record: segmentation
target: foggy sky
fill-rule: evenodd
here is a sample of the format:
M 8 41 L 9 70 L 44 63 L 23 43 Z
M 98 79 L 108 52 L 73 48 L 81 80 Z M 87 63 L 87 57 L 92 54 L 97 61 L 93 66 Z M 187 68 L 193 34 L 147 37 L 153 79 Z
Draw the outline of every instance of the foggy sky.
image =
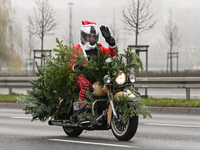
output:
M 180 65 L 188 65 L 189 68 L 193 65 L 198 65 L 200 62 L 197 56 L 200 56 L 200 52 L 198 51 L 200 46 L 199 42 L 200 36 L 200 0 L 152 0 L 152 4 L 151 6 L 155 13 L 154 19 L 158 20 L 153 29 L 144 34 L 139 37 L 139 45 L 150 45 L 149 54 L 149 61 L 152 65 L 156 65 L 155 58 L 158 61 L 163 61 L 160 64 L 165 67 L 166 65 L 166 56 L 167 50 L 161 48 L 163 39 L 164 26 L 167 22 L 169 15 L 169 9 L 172 9 L 173 18 L 177 25 L 179 29 L 180 41 L 179 45 L 175 51 L 179 51 Z M 54 49 L 56 44 L 55 39 L 56 37 L 64 40 L 65 44 L 68 44 L 69 18 L 69 10 L 68 3 L 73 2 L 72 12 L 73 16 L 72 20 L 73 22 L 73 41 L 75 44 L 79 42 L 79 32 L 81 25 L 81 20 L 88 20 L 96 22 L 98 26 L 105 25 L 109 27 L 113 24 L 114 20 L 117 28 L 119 32 L 119 36 L 118 45 L 121 51 L 129 45 L 133 45 L 135 40 L 134 34 L 123 34 L 126 32 L 122 29 L 121 12 L 122 8 L 128 3 L 128 0 L 75 0 L 71 1 L 67 0 L 51 0 L 52 5 L 57 11 L 59 24 L 56 30 L 54 31 L 55 35 L 51 36 L 45 38 L 44 48 L 49 49 Z M 23 29 L 23 36 L 25 40 L 27 37 L 27 33 L 25 27 L 27 24 L 27 13 L 31 14 L 36 4 L 31 0 L 12 0 L 13 7 L 17 8 L 16 9 L 16 16 L 20 23 Z M 40 40 L 35 37 L 35 49 L 40 48 Z M 99 41 L 105 46 L 107 45 L 101 35 Z M 188 60 L 192 58 L 193 60 L 193 64 L 188 64 Z M 161 54 L 161 57 L 156 56 Z M 114 10 L 115 12 L 115 17 L 114 14 Z M 185 51 L 183 50 L 185 47 Z

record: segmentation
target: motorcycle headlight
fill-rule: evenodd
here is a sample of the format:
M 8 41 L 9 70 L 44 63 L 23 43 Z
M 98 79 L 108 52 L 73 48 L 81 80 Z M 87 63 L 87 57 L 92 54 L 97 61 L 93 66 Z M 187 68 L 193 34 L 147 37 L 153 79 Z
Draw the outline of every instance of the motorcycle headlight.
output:
M 121 72 L 119 72 L 119 73 L 115 80 L 117 84 L 121 85 L 125 83 L 126 79 L 126 77 L 125 73 Z
M 109 83 L 111 82 L 111 77 L 109 75 L 105 75 L 103 79 L 104 83 L 108 84 Z
M 131 74 L 129 77 L 130 82 L 133 83 L 134 83 L 136 79 L 134 78 L 136 78 L 135 75 L 136 74 Z

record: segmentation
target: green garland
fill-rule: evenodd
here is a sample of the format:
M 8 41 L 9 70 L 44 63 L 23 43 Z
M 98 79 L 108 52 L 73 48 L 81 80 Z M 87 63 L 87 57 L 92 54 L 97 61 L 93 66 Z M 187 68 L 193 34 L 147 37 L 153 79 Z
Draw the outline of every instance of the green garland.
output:
M 32 90 L 27 91 L 28 96 L 22 96 L 18 98 L 18 102 L 22 103 L 25 107 L 25 113 L 33 116 L 32 120 L 39 119 L 40 121 L 44 121 L 51 116 L 53 116 L 59 103 L 58 97 L 66 99 L 66 106 L 73 101 L 78 101 L 78 96 L 79 90 L 76 84 L 76 79 L 80 74 L 84 76 L 93 82 L 98 81 L 103 82 L 103 78 L 106 74 L 110 74 L 112 77 L 112 82 L 116 76 L 116 72 L 121 70 L 128 75 L 130 68 L 139 69 L 139 68 L 143 69 L 142 63 L 139 57 L 128 48 L 124 50 L 124 54 L 118 54 L 118 50 L 116 50 L 116 56 L 111 58 L 108 52 L 105 56 L 102 52 L 99 47 L 99 57 L 92 57 L 90 62 L 89 60 L 85 65 L 84 61 L 86 61 L 85 58 L 81 52 L 76 50 L 73 51 L 70 47 L 62 44 L 62 41 L 56 40 L 57 44 L 58 44 L 56 49 L 52 50 L 56 53 L 56 57 L 45 57 L 46 61 L 45 66 L 37 66 L 38 70 L 36 74 L 39 78 L 36 82 L 30 82 L 32 85 Z M 121 108 L 127 111 L 124 116 L 127 116 L 127 113 L 142 115 L 144 117 L 148 116 L 151 117 L 150 113 L 147 108 L 143 103 L 141 98 L 136 94 L 137 98 L 137 102 L 127 110 L 126 103 L 128 103 L 126 96 L 123 101 L 115 101 L 115 105 L 118 110 L 120 105 L 126 108 Z M 87 104 L 87 107 L 91 107 L 91 105 L 95 98 L 89 90 L 86 93 L 88 98 L 90 96 L 91 102 L 86 101 L 83 103 Z M 73 64 L 77 64 L 80 66 L 85 66 L 83 70 L 77 70 L 73 72 L 71 71 L 71 67 Z M 90 115 L 92 113 L 86 114 L 83 113 L 83 116 Z M 74 53 L 76 53 L 77 57 L 74 57 Z M 107 61 L 109 57 L 111 61 Z M 67 107 L 66 109 L 62 111 L 67 111 Z M 72 62 L 72 58 L 74 61 Z

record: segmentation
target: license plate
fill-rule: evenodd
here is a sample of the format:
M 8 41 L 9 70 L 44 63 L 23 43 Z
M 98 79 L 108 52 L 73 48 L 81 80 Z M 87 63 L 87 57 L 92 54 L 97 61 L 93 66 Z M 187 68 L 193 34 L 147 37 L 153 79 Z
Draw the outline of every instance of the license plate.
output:
M 74 110 L 78 110 L 79 106 L 79 103 L 78 102 L 74 102 L 73 104 L 73 108 Z

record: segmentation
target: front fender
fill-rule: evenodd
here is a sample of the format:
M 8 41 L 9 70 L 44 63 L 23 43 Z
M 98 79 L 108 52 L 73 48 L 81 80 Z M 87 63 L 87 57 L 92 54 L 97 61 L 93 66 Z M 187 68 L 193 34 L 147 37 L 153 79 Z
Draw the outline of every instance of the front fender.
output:
M 114 95 L 114 99 L 115 98 L 119 100 L 119 97 L 122 96 L 127 96 L 131 99 L 129 100 L 133 100 L 137 97 L 128 89 L 124 89 L 124 91 L 119 92 Z
M 114 95 L 114 99 L 115 98 L 119 100 L 119 97 L 122 96 L 128 96 L 129 97 L 131 101 L 135 99 L 137 97 L 128 89 L 124 89 L 124 91 L 118 92 Z M 112 108 L 110 104 L 108 108 L 107 125 L 108 124 L 109 126 L 111 122 L 112 112 Z

